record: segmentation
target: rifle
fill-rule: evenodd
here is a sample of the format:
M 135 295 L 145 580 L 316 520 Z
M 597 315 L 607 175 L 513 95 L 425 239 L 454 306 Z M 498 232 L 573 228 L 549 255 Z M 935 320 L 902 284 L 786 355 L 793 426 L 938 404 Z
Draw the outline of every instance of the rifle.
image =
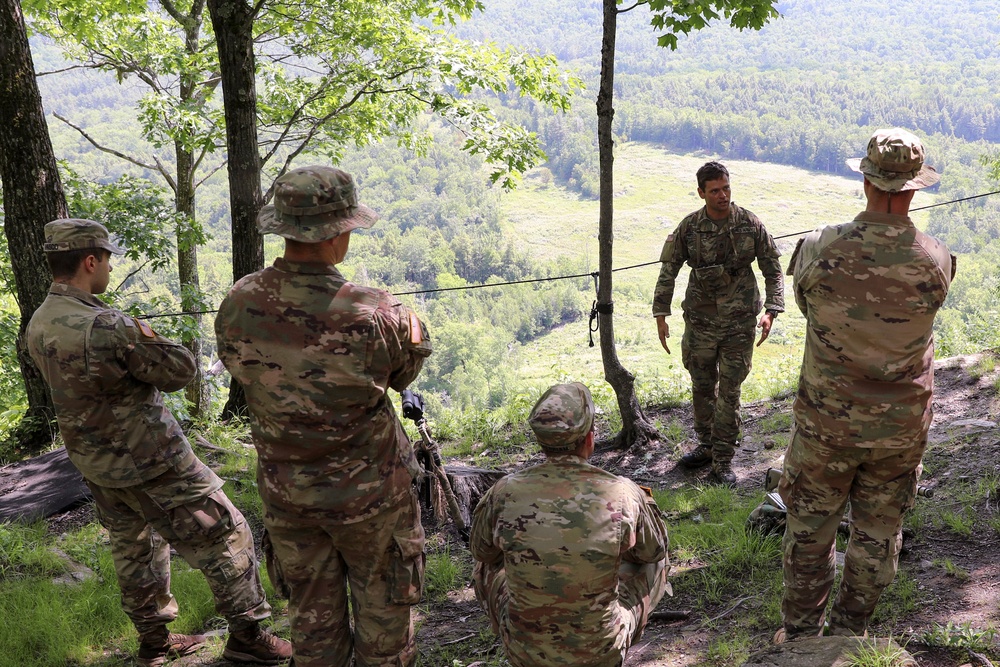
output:
M 421 487 L 427 478 L 437 481 L 446 500 L 452 518 L 458 531 L 464 538 L 468 539 L 469 532 L 461 513 L 458 502 L 442 464 L 437 443 L 432 439 L 427 422 L 424 416 L 424 402 L 421 395 L 408 389 L 401 392 L 403 417 L 413 421 L 421 437 L 421 442 L 416 456 L 424 469 L 423 477 L 420 481 Z M 449 512 L 442 507 L 434 510 L 439 514 L 447 516 Z

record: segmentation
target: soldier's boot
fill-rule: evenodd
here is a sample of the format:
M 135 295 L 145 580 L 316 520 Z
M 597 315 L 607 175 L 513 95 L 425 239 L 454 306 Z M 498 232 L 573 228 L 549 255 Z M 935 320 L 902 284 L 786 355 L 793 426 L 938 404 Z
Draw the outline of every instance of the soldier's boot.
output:
M 269 665 L 278 665 L 288 662 L 292 655 L 292 646 L 289 642 L 261 628 L 258 623 L 246 629 L 233 632 L 231 631 L 222 657 L 233 662 Z
M 709 445 L 701 444 L 690 452 L 681 457 L 679 461 L 681 465 L 687 468 L 699 468 L 712 462 L 712 447 Z
M 729 486 L 736 486 L 737 478 L 734 472 L 730 461 L 717 461 L 713 463 L 713 473 L 720 483 Z
M 169 633 L 165 625 L 144 634 L 140 637 L 140 644 L 136 662 L 143 667 L 159 667 L 165 664 L 167 660 L 192 654 L 204 646 L 207 638 L 203 635 L 189 635 Z

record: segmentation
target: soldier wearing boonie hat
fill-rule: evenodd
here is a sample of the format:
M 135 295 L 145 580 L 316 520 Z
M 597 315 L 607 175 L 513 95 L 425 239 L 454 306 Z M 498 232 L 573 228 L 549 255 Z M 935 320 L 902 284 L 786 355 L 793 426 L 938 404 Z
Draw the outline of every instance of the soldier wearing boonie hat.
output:
M 94 497 L 98 518 L 109 533 L 123 608 L 139 634 L 138 665 L 158 667 L 171 658 L 194 652 L 207 642 L 204 636 L 169 633 L 168 623 L 176 618 L 179 608 L 170 591 L 171 546 L 194 568 L 202 570 L 215 596 L 216 610 L 229 621 L 229 636 L 222 656 L 234 662 L 276 664 L 290 657 L 291 645 L 262 629 L 259 623 L 271 614 L 256 567 L 253 536 L 244 518 L 222 490 L 223 481 L 199 460 L 174 417 L 164 405 L 162 392 L 179 390 L 194 378 L 197 361 L 186 348 L 157 334 L 147 323 L 109 307 L 95 295 L 105 292 L 111 272 L 110 254 L 124 254 L 101 223 L 83 219 L 58 219 L 45 225 L 44 249 L 54 279 L 45 300 L 32 316 L 27 332 L 28 350 L 52 392 L 58 425 L 70 459 L 81 472 Z
M 550 665 L 587 664 L 596 667 L 619 667 L 631 645 L 640 637 L 649 613 L 670 587 L 667 581 L 667 532 L 650 491 L 586 462 L 594 450 L 594 404 L 589 390 L 581 383 L 558 384 L 543 392 L 527 420 L 546 456 L 545 462 L 501 478 L 480 500 L 472 522 L 470 548 L 476 562 L 473 577 L 476 594 L 513 667 L 546 667 Z
M 331 166 L 309 166 L 290 171 L 277 180 L 273 205 L 264 207 L 257 218 L 260 232 L 285 237 L 285 253 L 270 267 L 240 279 L 224 299 L 215 323 L 220 359 L 245 390 L 258 462 L 268 539 L 274 550 L 266 556 L 271 579 L 288 594 L 296 666 L 321 667 L 351 664 L 352 652 L 358 665 L 413 665 L 417 655 L 411 608 L 421 597 L 424 535 L 411 482 L 421 469 L 389 398 L 388 389 L 403 390 L 415 379 L 432 349 L 427 330 L 416 314 L 387 292 L 348 282 L 336 266 L 347 254 L 351 230 L 372 227 L 379 215 L 359 202 L 356 185 L 349 174 Z M 346 619 L 353 614 L 353 631 Z
M 934 168 L 926 164 L 923 145 L 917 137 L 908 131 L 900 128 L 877 130 L 868 142 L 866 157 L 847 160 L 847 164 L 852 170 L 864 174 L 868 181 L 884 192 L 897 192 L 921 189 L 936 184 L 941 178 Z
M 823 630 L 826 604 L 834 581 L 833 551 L 837 527 L 849 499 L 852 534 L 844 559 L 843 576 L 829 615 L 830 634 L 863 636 L 880 595 L 895 575 L 904 513 L 911 506 L 932 416 L 934 316 L 945 300 L 955 272 L 955 261 L 944 244 L 915 228 L 908 214 L 915 191 L 938 182 L 938 173 L 925 162 L 925 150 L 919 139 L 906 129 L 878 129 L 869 140 L 865 156 L 846 163 L 864 176 L 865 210 L 848 223 L 823 227 L 807 235 L 794 250 L 789 266 L 796 303 L 807 319 L 805 351 L 793 412 L 795 421 L 778 490 L 785 504 L 783 624 L 774 641 L 819 635 Z
M 300 242 L 313 243 L 326 240 L 357 228 L 369 229 L 380 218 L 376 212 L 358 201 L 357 190 L 353 178 L 347 173 L 337 168 L 325 166 L 310 166 L 293 170 L 283 175 L 276 181 L 273 204 L 263 207 L 257 218 L 258 229 L 263 234 L 273 234 Z

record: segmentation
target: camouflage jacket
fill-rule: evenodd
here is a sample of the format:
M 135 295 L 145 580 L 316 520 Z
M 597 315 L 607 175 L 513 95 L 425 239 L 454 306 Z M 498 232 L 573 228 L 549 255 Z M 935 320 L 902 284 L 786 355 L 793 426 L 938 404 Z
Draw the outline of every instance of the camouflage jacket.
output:
M 805 350 L 798 392 L 793 408 L 797 426 L 806 436 L 830 445 L 901 448 L 910 446 L 926 437 L 932 418 L 933 358 L 933 320 L 945 299 L 955 271 L 955 261 L 943 243 L 917 230 L 907 216 L 862 212 L 850 223 L 821 228 L 810 233 L 796 247 L 789 266 L 797 305 L 807 318 Z
M 156 334 L 148 325 L 111 308 L 90 293 L 65 284 L 53 283 L 43 304 L 34 312 L 26 332 L 29 352 L 50 387 L 60 430 L 70 459 L 86 479 L 101 486 L 114 488 L 134 486 L 150 480 L 171 469 L 184 470 L 194 467 L 198 461 L 176 421 L 164 405 L 161 391 L 175 391 L 185 386 L 196 374 L 195 360 L 187 349 Z
M 509 595 L 508 611 L 509 653 L 513 665 L 605 665 L 610 654 L 620 657 L 623 645 L 618 617 L 618 570 L 622 560 L 650 564 L 667 558 L 668 535 L 653 498 L 629 480 L 605 471 L 572 454 L 547 456 L 546 462 L 501 478 L 479 502 L 472 523 L 470 547 L 475 560 L 493 564 L 503 561 Z
M 705 207 L 686 216 L 665 241 L 660 258 L 662 265 L 654 291 L 652 310 L 654 316 L 670 315 L 676 277 L 684 263 L 688 263 L 692 269 L 682 307 L 687 320 L 708 323 L 727 322 L 745 324 L 754 319 L 762 307 L 778 312 L 784 312 L 784 287 L 779 251 L 761 222 L 753 213 L 734 204 L 730 204 L 730 217 L 721 223 L 708 218 Z M 765 300 L 762 304 L 752 265 L 755 259 L 765 280 Z
M 327 524 L 356 522 L 377 514 L 384 505 L 408 492 L 413 476 L 419 472 L 413 450 L 387 395 L 387 389 L 403 390 L 415 379 L 431 349 L 427 330 L 414 313 L 386 292 L 349 283 L 333 265 L 287 261 L 279 257 L 272 266 L 238 280 L 222 303 L 215 324 L 219 355 L 230 373 L 244 387 L 251 416 L 251 429 L 258 455 L 259 490 L 268 512 L 283 518 Z

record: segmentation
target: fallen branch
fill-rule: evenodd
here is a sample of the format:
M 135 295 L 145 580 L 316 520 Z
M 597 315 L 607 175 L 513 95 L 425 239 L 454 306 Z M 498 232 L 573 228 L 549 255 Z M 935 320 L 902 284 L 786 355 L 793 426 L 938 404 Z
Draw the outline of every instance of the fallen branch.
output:
M 725 611 L 718 615 L 702 622 L 701 627 L 703 627 L 709 623 L 722 619 L 734 611 L 744 602 L 752 598 L 754 596 L 746 596 L 746 597 L 739 599 L 735 604 Z
M 474 632 L 460 638 L 439 644 L 439 646 L 446 646 L 455 644 L 463 642 L 476 637 L 477 636 Z

